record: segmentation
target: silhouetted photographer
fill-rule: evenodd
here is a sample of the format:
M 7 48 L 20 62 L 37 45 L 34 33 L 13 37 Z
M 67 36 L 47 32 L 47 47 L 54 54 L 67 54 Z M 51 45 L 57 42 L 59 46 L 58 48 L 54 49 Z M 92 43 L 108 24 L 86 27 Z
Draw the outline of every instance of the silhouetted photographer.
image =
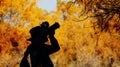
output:
M 24 56 L 20 64 L 20 67 L 30 67 L 29 62 L 27 60 L 28 55 L 30 54 L 31 66 L 34 67 L 54 67 L 54 66 L 49 56 L 51 54 L 59 50 L 60 48 L 58 43 L 55 37 L 54 38 L 55 31 L 56 29 L 60 27 L 60 26 L 57 22 L 51 26 L 49 28 L 49 24 L 48 22 L 44 22 L 39 26 L 37 26 L 33 28 L 30 30 L 31 38 L 27 40 L 31 41 L 31 43 L 26 50 L 24 54 Z M 51 44 L 52 45 L 48 45 L 44 43 L 47 42 L 49 37 Z

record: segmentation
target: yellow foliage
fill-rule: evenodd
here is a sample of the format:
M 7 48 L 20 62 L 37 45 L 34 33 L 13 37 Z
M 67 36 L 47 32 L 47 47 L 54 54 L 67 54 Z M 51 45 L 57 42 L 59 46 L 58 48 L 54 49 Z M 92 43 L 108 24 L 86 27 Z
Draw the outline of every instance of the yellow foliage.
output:
M 110 64 L 111 61 L 110 58 L 114 59 L 113 65 L 116 66 L 116 67 L 120 65 L 119 59 L 120 57 L 120 34 L 116 32 L 111 33 L 113 34 L 103 32 L 101 33 L 96 33 L 96 31 L 94 30 L 92 22 L 96 21 L 94 20 L 96 19 L 87 19 L 84 21 L 75 21 L 75 19 L 79 19 L 78 20 L 84 19 L 85 15 L 81 18 L 79 18 L 79 12 L 80 14 L 82 8 L 79 8 L 82 6 L 77 6 L 72 2 L 65 3 L 60 1 L 58 4 L 58 6 L 57 11 L 48 13 L 48 12 L 41 9 L 36 6 L 36 4 L 35 0 L 2 0 L 0 3 L 2 3 L 0 6 L 0 15 L 4 15 L 5 16 L 10 14 L 10 21 L 6 22 L 4 20 L 2 21 L 0 21 L 0 59 L 0 67 L 7 67 L 5 66 L 12 67 L 18 67 L 24 52 L 26 48 L 30 43 L 30 42 L 26 40 L 29 39 L 31 37 L 29 33 L 29 30 L 33 27 L 40 25 L 43 21 L 48 21 L 50 25 L 55 24 L 53 23 L 57 22 L 60 24 L 60 28 L 55 31 L 56 32 L 55 36 L 57 39 L 60 45 L 61 49 L 60 51 L 52 55 L 51 56 L 53 62 L 55 67 L 100 67 L 104 67 Z M 12 13 L 8 10 L 9 8 L 13 10 L 13 13 Z M 14 15 L 14 13 L 19 15 L 18 16 Z M 63 16 L 66 16 L 66 19 L 63 18 Z M 111 25 L 113 24 L 111 21 Z M 11 6 L 12 4 L 12 8 Z

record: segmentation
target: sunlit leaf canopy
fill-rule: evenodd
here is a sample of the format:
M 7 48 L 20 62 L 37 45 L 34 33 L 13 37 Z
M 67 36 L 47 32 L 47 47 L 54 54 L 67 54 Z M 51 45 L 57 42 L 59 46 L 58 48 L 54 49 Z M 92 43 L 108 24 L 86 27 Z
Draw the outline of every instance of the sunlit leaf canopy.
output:
M 29 30 L 34 27 L 39 25 L 44 21 L 48 21 L 51 25 L 57 22 L 60 24 L 60 28 L 56 30 L 56 32 L 55 36 L 57 39 L 60 45 L 61 49 L 60 51 L 50 56 L 53 62 L 55 67 L 104 67 L 108 67 L 112 66 L 116 67 L 120 66 L 120 21 L 119 23 L 120 16 L 119 18 L 120 12 L 120 1 L 118 0 L 66 0 L 57 0 L 57 10 L 55 11 L 48 12 L 47 10 L 43 10 L 37 6 L 37 1 L 39 0 L 0 0 L 0 59 L 0 66 L 3 67 L 7 67 L 5 66 L 12 67 L 18 67 L 25 50 L 30 43 L 30 42 L 26 40 L 31 37 L 29 33 Z
M 105 30 L 106 31 L 110 31 L 109 27 L 110 29 L 111 27 L 117 30 L 118 32 L 120 28 L 119 26 L 120 22 L 120 10 L 119 12 L 120 6 L 120 0 L 75 0 L 74 2 L 78 4 L 83 4 L 84 9 L 82 10 L 81 15 L 88 14 L 84 19 L 91 18 L 91 17 L 96 18 L 96 22 L 94 23 L 98 23 L 97 24 L 101 30 L 101 31 Z

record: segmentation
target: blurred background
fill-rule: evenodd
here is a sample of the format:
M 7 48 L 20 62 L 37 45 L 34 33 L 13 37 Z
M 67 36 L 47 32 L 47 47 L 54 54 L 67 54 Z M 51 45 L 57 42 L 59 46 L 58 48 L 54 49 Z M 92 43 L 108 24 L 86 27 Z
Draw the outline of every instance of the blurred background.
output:
M 31 37 L 29 33 L 29 30 L 34 27 L 39 25 L 44 21 L 48 21 L 50 25 L 55 24 L 53 23 L 57 22 L 61 25 L 59 29 L 56 30 L 56 32 L 55 36 L 60 44 L 61 50 L 51 55 L 50 56 L 53 62 L 55 67 L 120 67 L 120 0 L 104 0 L 106 1 L 100 0 L 0 0 L 0 67 L 19 67 L 20 62 L 22 58 L 27 47 L 30 43 L 30 42 L 26 40 Z M 29 58 L 28 56 L 28 60 L 30 60 Z

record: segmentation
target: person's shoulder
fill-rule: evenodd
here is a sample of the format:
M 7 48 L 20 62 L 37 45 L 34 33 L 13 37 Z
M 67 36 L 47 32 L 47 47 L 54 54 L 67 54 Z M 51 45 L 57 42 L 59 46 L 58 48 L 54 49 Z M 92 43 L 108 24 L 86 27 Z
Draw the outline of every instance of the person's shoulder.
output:
M 40 26 L 35 26 L 37 27 L 33 27 L 31 30 L 30 28 L 30 32 L 37 30 L 40 30 Z
M 40 27 L 41 26 L 37 26 L 35 27 L 34 27 L 30 30 L 35 29 L 39 29 Z

